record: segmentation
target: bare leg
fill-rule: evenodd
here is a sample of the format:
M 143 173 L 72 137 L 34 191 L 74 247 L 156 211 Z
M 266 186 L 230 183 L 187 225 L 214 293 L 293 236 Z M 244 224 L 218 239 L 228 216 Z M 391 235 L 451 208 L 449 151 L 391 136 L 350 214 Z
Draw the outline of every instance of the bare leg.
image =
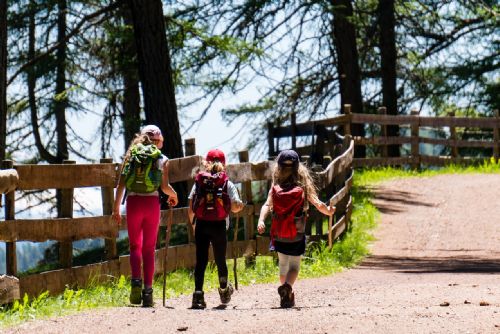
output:
M 286 282 L 292 286 L 295 282 L 298 276 L 298 271 L 294 269 L 290 269 L 287 274 L 286 277 Z M 284 282 L 285 281 L 282 281 L 282 285 Z

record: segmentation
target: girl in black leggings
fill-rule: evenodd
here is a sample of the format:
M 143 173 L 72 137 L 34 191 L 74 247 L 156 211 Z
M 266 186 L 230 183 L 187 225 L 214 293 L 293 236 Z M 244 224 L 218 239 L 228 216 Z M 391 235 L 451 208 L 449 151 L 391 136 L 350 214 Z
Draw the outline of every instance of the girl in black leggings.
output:
M 205 272 L 208 262 L 209 247 L 212 243 L 215 262 L 217 266 L 220 287 L 218 289 L 222 305 L 228 303 L 234 290 L 228 279 L 228 269 L 226 263 L 227 238 L 226 234 L 227 222 L 229 211 L 238 212 L 242 210 L 244 206 L 239 197 L 237 189 L 232 182 L 228 180 L 224 172 L 225 168 L 225 157 L 223 152 L 219 150 L 210 150 L 207 155 L 204 164 L 205 171 L 198 174 L 194 185 L 189 196 L 189 208 L 188 212 L 190 221 L 194 225 L 196 248 L 195 285 L 192 302 L 192 309 L 204 309 L 206 305 L 204 298 L 203 285 Z

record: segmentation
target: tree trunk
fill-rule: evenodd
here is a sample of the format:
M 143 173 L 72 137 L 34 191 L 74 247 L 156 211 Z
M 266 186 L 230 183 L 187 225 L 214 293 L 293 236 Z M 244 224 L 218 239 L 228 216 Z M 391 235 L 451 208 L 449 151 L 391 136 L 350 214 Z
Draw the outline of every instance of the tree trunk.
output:
M 7 98 L 6 94 L 7 88 L 7 0 L 0 0 L 0 161 L 3 161 L 6 157 L 7 115 Z
M 146 119 L 146 123 L 158 125 L 166 136 L 163 151 L 170 158 L 182 157 L 183 154 L 175 96 L 175 89 L 172 77 L 170 57 L 166 37 L 164 19 L 161 0 L 128 0 L 132 11 L 134 26 L 134 32 L 138 56 L 139 76 L 141 80 Z
M 140 100 L 139 83 L 137 67 L 137 52 L 133 35 L 130 39 L 127 34 L 123 41 L 123 55 L 125 60 L 120 69 L 123 77 L 124 90 L 123 103 L 123 110 L 122 121 L 124 128 L 125 151 L 134 137 L 135 133 L 139 132 L 141 124 L 140 115 Z M 129 26 L 133 26 L 132 14 L 129 6 L 121 6 L 121 14 L 125 25 Z
M 380 29 L 380 41 L 381 63 L 383 105 L 387 108 L 387 115 L 398 115 L 397 104 L 397 72 L 396 68 L 397 64 L 397 56 L 395 36 L 395 15 L 394 0 L 380 0 L 378 8 L 378 17 Z M 399 145 L 388 145 L 388 157 L 396 157 L 400 156 L 400 150 Z M 399 136 L 399 127 L 396 125 L 389 125 L 387 128 L 387 136 Z
M 61 163 L 69 158 L 66 127 L 66 119 L 65 115 L 68 98 L 66 94 L 66 79 L 65 75 L 66 67 L 66 43 L 65 39 L 66 35 L 66 20 L 67 4 L 66 0 L 57 0 L 58 10 L 58 19 L 57 23 L 58 33 L 58 41 L 60 44 L 57 49 L 56 54 L 56 59 L 57 63 L 56 70 L 56 85 L 54 103 L 54 110 L 56 121 L 57 147 L 56 162 Z M 57 188 L 56 197 L 58 217 L 61 217 L 63 208 L 63 191 Z
M 360 71 L 358 61 L 358 57 L 355 27 L 350 21 L 353 15 L 353 8 L 350 0 L 332 0 L 331 3 L 334 6 L 333 11 L 333 31 L 334 43 L 337 54 L 337 69 L 339 77 L 339 83 L 341 99 L 341 105 L 350 104 L 354 113 L 363 113 Z M 351 133 L 356 136 L 364 136 L 365 133 L 363 124 L 351 124 Z M 366 151 L 365 146 L 358 146 L 355 151 L 355 157 L 365 157 Z
M 54 107 L 54 111 L 56 119 L 57 147 L 57 159 L 59 163 L 61 163 L 68 158 L 68 148 L 66 126 L 66 119 L 65 114 L 68 102 L 68 98 L 66 94 L 66 79 L 65 75 L 66 67 L 66 30 L 67 26 L 66 21 L 67 4 L 66 0 L 58 0 L 58 20 L 57 24 L 58 30 L 58 41 L 60 44 L 56 52 L 57 65 L 56 72 L 56 83 Z
M 36 97 L 35 93 L 36 89 L 36 80 L 35 65 L 32 65 L 27 71 L 28 98 L 31 118 L 32 129 L 35 141 L 35 145 L 42 159 L 50 163 L 57 163 L 57 157 L 52 155 L 43 145 L 40 134 L 38 120 L 38 114 L 36 102 Z M 35 47 L 36 37 L 35 6 L 34 0 L 30 0 L 30 9 L 28 21 L 28 62 L 34 60 L 36 52 Z

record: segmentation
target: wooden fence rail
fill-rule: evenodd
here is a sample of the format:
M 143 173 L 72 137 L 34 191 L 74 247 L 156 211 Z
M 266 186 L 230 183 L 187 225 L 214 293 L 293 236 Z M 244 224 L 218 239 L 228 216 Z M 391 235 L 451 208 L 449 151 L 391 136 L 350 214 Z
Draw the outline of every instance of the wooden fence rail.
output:
M 25 293 L 35 295 L 47 290 L 54 294 L 64 290 L 66 286 L 75 287 L 85 286 L 89 279 L 104 281 L 112 277 L 130 274 L 129 256 L 117 256 L 116 241 L 119 231 L 127 228 L 126 216 L 123 217 L 120 227 L 111 220 L 111 211 L 114 195 L 114 189 L 119 176 L 119 164 L 103 158 L 99 164 L 77 164 L 73 162 L 57 165 L 13 165 L 11 161 L 4 161 L 0 177 L 0 192 L 5 194 L 5 221 L 0 221 L 0 241 L 6 242 L 6 259 L 8 279 L 0 280 L 0 303 L 12 301 Z M 236 184 L 240 184 L 243 198 L 247 204 L 240 215 L 243 219 L 243 240 L 231 241 L 227 248 L 227 257 L 265 255 L 269 254 L 269 238 L 255 235 L 255 227 L 262 203 L 258 201 L 266 196 L 267 188 L 260 194 L 252 194 L 252 182 L 271 180 L 272 161 L 248 162 L 248 152 L 240 152 L 240 163 L 227 165 L 227 175 Z M 348 136 L 343 143 L 343 151 L 323 170 L 316 173 L 317 185 L 337 207 L 335 221 L 330 230 L 324 235 L 319 227 L 323 223 L 317 223 L 316 235 L 310 237 L 327 239 L 328 235 L 335 240 L 346 228 L 352 209 L 352 202 L 350 192 L 353 176 L 352 170 L 354 143 Z M 15 278 L 18 274 L 16 259 L 16 242 L 21 241 L 43 242 L 49 240 L 60 242 L 59 252 L 60 269 Z M 59 218 L 15 219 L 15 192 L 57 188 L 61 192 L 64 204 Z M 89 265 L 76 267 L 72 265 L 72 241 L 90 238 L 105 238 L 106 261 Z M 103 215 L 73 218 L 74 188 L 99 187 L 101 190 Z M 202 161 L 202 156 L 193 155 L 183 158 L 170 160 L 169 176 L 172 183 L 186 181 L 191 182 Z M 192 268 L 195 263 L 195 245 L 189 242 L 185 245 L 169 246 L 166 271 L 170 271 L 179 268 Z M 187 213 L 187 207 L 173 209 L 173 224 L 186 226 L 190 242 Z M 156 271 L 162 272 L 164 248 L 156 250 Z M 164 209 L 161 213 L 160 226 L 166 226 L 168 213 Z M 186 151 L 194 152 L 194 139 L 186 140 Z M 10 288 L 4 288 L 6 292 L 2 294 L 2 282 L 9 282 Z M 13 293 L 12 280 L 16 281 L 17 293 Z
M 297 137 L 310 138 L 311 144 L 295 148 L 302 154 L 309 157 L 310 163 L 324 165 L 328 163 L 328 158 L 335 155 L 336 142 L 332 140 L 334 133 L 351 134 L 351 124 L 362 124 L 377 131 L 368 131 L 370 136 L 365 137 L 353 136 L 355 146 L 373 146 L 376 154 L 362 158 L 354 158 L 353 167 L 397 166 L 408 165 L 417 168 L 423 165 L 443 166 L 449 164 L 469 164 L 484 161 L 484 156 L 466 154 L 460 156 L 461 149 L 482 149 L 490 150 L 491 154 L 486 158 L 493 157 L 497 162 L 500 156 L 500 118 L 497 110 L 492 117 L 456 117 L 452 114 L 441 117 L 419 116 L 418 111 L 413 110 L 410 115 L 386 115 L 384 107 L 379 108 L 379 114 L 360 114 L 352 113 L 350 106 L 346 105 L 344 109 L 344 114 L 327 119 L 283 126 L 276 126 L 270 123 L 268 133 L 269 155 L 274 156 L 280 147 L 280 139 L 287 138 L 296 143 Z M 439 145 L 444 147 L 449 151 L 449 155 L 425 155 L 420 144 Z M 408 153 L 403 153 L 398 157 L 388 157 L 387 145 L 408 146 Z M 479 129 L 478 133 L 487 138 L 474 139 L 460 138 L 460 130 L 468 130 L 463 132 L 470 132 L 470 129 Z M 387 136 L 387 126 L 396 126 L 400 129 L 408 129 L 403 136 Z M 427 129 L 436 129 L 448 136 L 445 138 L 433 138 L 422 134 Z

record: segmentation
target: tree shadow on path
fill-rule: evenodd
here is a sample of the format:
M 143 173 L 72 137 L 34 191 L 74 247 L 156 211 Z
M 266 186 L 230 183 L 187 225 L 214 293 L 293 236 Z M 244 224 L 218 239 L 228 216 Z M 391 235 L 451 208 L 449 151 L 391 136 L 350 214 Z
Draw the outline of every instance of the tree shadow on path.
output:
M 374 196 L 373 203 L 376 208 L 382 213 L 387 214 L 398 213 L 408 211 L 407 207 L 412 206 L 435 207 L 436 205 L 435 203 L 418 200 L 418 196 L 413 193 L 404 191 L 390 190 L 383 189 L 385 190 L 377 190 L 373 191 Z
M 357 267 L 360 269 L 381 269 L 404 273 L 475 273 L 496 274 L 500 273 L 500 263 L 497 259 L 465 256 L 457 257 L 404 257 L 380 255 L 375 255 L 367 258 Z

